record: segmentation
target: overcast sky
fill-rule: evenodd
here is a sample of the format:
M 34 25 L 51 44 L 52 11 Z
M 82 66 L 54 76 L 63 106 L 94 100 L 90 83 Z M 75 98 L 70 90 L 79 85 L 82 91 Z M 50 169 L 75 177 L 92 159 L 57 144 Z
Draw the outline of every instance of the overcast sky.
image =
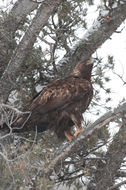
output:
M 103 62 L 108 60 L 107 59 L 108 55 L 113 55 L 115 59 L 115 68 L 114 72 L 120 75 L 121 77 L 122 75 L 125 82 L 126 80 L 126 19 L 118 29 L 117 32 L 122 31 L 119 33 L 114 33 L 111 37 L 111 39 L 107 40 L 97 51 L 97 53 L 99 57 L 104 57 Z M 111 96 L 113 101 L 111 102 L 111 106 L 117 106 L 120 100 L 122 100 L 125 96 L 126 98 L 126 85 L 123 85 L 123 83 L 119 77 L 111 72 L 107 74 L 109 75 L 107 76 L 111 77 L 111 80 L 108 85 L 112 90 L 112 92 L 113 92 Z M 97 8 L 96 6 L 92 6 L 89 10 L 87 18 L 88 18 L 89 24 L 88 26 L 90 27 L 94 21 L 95 18 L 97 18 Z M 96 0 L 96 5 L 100 4 L 101 1 L 100 0 Z

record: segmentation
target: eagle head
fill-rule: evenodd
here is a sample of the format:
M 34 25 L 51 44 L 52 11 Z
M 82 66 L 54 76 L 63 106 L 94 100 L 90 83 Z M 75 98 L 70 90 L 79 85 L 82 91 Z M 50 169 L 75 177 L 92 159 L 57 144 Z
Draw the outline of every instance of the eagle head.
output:
M 93 62 L 94 61 L 90 60 L 86 63 L 84 63 L 78 62 L 78 63 L 75 67 L 72 74 L 73 76 L 85 79 L 90 80 L 91 78 L 91 74 L 93 66 Z

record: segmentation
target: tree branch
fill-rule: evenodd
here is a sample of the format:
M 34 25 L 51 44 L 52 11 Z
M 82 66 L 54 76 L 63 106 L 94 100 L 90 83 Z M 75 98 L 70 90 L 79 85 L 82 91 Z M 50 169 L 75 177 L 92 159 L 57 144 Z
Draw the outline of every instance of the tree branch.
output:
M 38 6 L 36 3 L 29 0 L 18 0 L 14 5 L 14 6 L 11 10 L 6 20 L 4 21 L 8 24 L 9 24 L 10 27 L 7 26 L 9 30 L 8 31 L 11 29 L 13 32 L 14 33 L 17 29 L 21 22 L 24 23 L 24 21 L 26 17 L 31 11 L 35 10 Z
M 58 6 L 62 1 L 63 0 L 56 0 L 58 1 L 50 0 L 52 1 L 48 0 L 46 2 L 42 3 L 40 7 L 37 12 L 37 13 L 28 29 L 25 34 L 23 38 L 15 51 L 13 56 L 10 61 L 1 79 L 0 84 L 0 97 L 1 101 L 6 102 L 7 99 L 11 90 L 15 88 L 15 84 L 18 76 L 24 63 L 24 61 L 28 54 L 32 48 L 34 43 L 35 43 L 36 39 L 37 36 L 40 31 L 45 25 L 47 23 L 48 19 L 53 12 Z
M 115 188 L 115 190 L 125 184 L 126 184 L 126 180 L 123 181 L 109 188 L 108 190 L 114 190 Z
M 74 151 L 76 152 L 76 151 L 81 143 L 86 139 L 92 135 L 96 130 L 101 128 L 105 126 L 107 124 L 112 121 L 116 118 L 120 116 L 124 112 L 126 112 L 126 103 L 123 103 L 123 104 L 116 108 L 112 111 L 107 112 L 106 114 L 101 117 L 92 124 L 81 133 L 76 140 L 69 144 L 65 145 L 66 146 L 60 149 L 60 150 L 52 161 L 47 169 L 44 173 L 44 175 L 48 175 L 49 176 L 53 173 L 55 166 L 56 166 L 61 162 Z
M 126 172 L 124 171 L 118 171 L 116 175 L 118 178 L 120 177 L 124 178 L 122 177 L 126 177 Z
M 97 170 L 94 174 L 94 176 L 89 185 L 89 188 L 86 189 L 90 190 L 90 189 L 94 190 L 101 189 L 99 190 L 112 189 L 116 189 L 117 187 L 118 186 L 114 185 L 117 178 L 117 174 L 125 157 L 126 157 L 126 150 L 125 148 L 126 140 L 125 132 L 126 128 L 126 124 L 125 111 L 123 111 L 121 115 L 120 115 L 122 119 L 122 125 L 119 131 L 115 136 L 109 147 L 105 156 L 106 160 L 106 162 L 104 166 L 98 166 Z M 95 183 L 95 187 L 91 185 Z M 121 187 L 121 184 L 120 185 Z
M 117 5 L 119 6 L 113 10 L 110 15 L 110 22 L 107 22 L 105 18 L 106 17 L 104 17 L 100 15 L 97 20 L 87 32 L 77 45 L 72 49 L 70 53 L 65 55 L 60 62 L 60 65 L 58 70 L 59 76 L 66 76 L 70 74 L 74 67 L 78 62 L 78 61 L 85 62 L 90 59 L 91 55 L 108 39 L 110 38 L 110 37 L 117 29 L 126 18 L 126 2 L 124 2 L 124 4 Z
M 3 22 L 1 22 L 0 33 L 0 50 L 1 48 L 0 55 L 0 76 L 1 76 L 6 66 L 7 62 L 7 58 L 8 50 L 12 45 L 15 35 L 14 35 L 19 26 L 20 25 L 24 23 L 25 21 L 26 16 L 32 11 L 37 8 L 38 5 L 36 3 L 32 2 L 29 0 L 18 0 L 14 5 L 10 12 Z
M 69 55 L 65 55 L 65 57 L 59 62 L 61 63 L 59 68 L 58 69 L 58 73 L 60 77 L 64 76 L 69 75 L 71 71 L 77 62 L 80 61 L 84 62 L 88 60 L 95 51 L 100 46 L 108 39 L 109 39 L 112 34 L 120 25 L 124 20 L 126 17 L 126 2 L 124 2 L 124 5 L 120 4 L 117 8 L 113 9 L 113 11 L 110 16 L 110 22 L 107 22 L 105 18 L 103 16 L 99 16 L 98 20 L 97 21 L 88 32 L 81 41 L 81 42 L 76 45 Z M 9 94 L 14 87 L 16 83 L 17 76 L 21 75 L 20 74 L 20 71 L 23 65 L 24 61 L 26 57 L 29 53 L 32 47 L 36 40 L 36 37 L 42 28 L 47 22 L 49 17 L 56 8 L 60 4 L 62 0 L 55 1 L 51 0 L 53 1 L 44 1 L 41 5 L 32 23 L 23 38 L 16 50 L 13 56 L 8 65 L 8 66 L 3 75 L 0 84 L 0 98 L 4 103 L 7 99 Z M 68 62 L 72 64 L 64 64 Z

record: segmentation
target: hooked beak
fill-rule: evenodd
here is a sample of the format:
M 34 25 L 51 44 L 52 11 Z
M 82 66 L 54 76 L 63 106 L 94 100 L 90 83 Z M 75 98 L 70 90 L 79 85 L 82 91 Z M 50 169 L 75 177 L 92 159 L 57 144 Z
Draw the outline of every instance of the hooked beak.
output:
M 91 57 L 88 62 L 85 64 L 88 65 L 93 64 L 93 59 Z

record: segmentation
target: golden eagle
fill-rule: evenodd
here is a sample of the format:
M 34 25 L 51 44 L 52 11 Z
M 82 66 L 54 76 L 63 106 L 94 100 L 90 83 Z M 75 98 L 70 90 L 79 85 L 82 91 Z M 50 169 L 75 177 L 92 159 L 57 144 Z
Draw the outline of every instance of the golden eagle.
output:
M 58 80 L 54 82 L 53 82 L 42 90 L 32 101 L 30 105 L 28 105 L 26 110 L 24 111 L 29 111 L 31 114 L 28 120 L 24 125 L 23 128 L 29 128 L 29 129 L 34 126 L 37 126 L 39 130 L 43 131 L 49 129 L 50 129 L 54 130 L 58 137 L 62 138 L 66 137 L 69 141 L 72 141 L 73 136 L 71 131 L 71 127 L 75 125 L 76 131 L 74 134 L 74 137 L 78 137 L 76 136 L 81 132 L 83 128 L 82 127 L 83 116 L 82 115 L 85 111 L 90 103 L 93 95 L 93 90 L 91 80 L 91 73 L 93 65 L 92 61 L 85 64 L 79 63 L 78 63 L 74 69 L 71 75 L 63 79 Z M 15 123 L 14 126 L 18 127 L 22 125 L 26 118 L 24 115 L 18 119 Z

